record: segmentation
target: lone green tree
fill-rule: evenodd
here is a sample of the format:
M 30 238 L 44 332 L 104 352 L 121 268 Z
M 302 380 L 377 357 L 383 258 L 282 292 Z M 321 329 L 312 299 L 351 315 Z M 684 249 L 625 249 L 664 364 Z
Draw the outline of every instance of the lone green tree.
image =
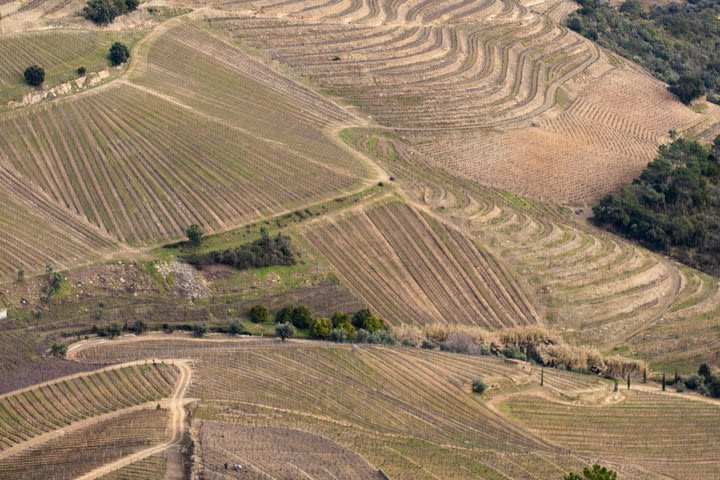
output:
M 109 58 L 112 65 L 116 66 L 121 64 L 127 61 L 130 56 L 130 52 L 128 47 L 124 44 L 120 42 L 114 42 L 111 46 L 109 52 Z
M 188 244 L 193 248 L 197 248 L 201 246 L 203 242 L 204 231 L 202 229 L 198 224 L 191 224 L 186 230 L 186 234 L 188 238 Z
M 486 390 L 486 386 L 484 382 L 481 378 L 478 378 L 473 381 L 472 386 L 472 390 L 473 392 L 481 394 L 482 393 Z
M 289 338 L 293 337 L 296 331 L 295 327 L 290 323 L 281 323 L 276 325 L 275 330 L 276 336 L 280 338 L 284 342 Z
M 45 69 L 37 65 L 31 65 L 24 70 L 24 78 L 27 84 L 34 86 L 40 86 L 44 82 L 45 74 Z
M 312 312 L 309 307 L 303 305 L 299 305 L 293 309 L 291 317 L 291 322 L 296 328 L 300 328 L 302 329 L 310 327 L 313 320 Z
M 605 467 L 596 464 L 589 468 L 587 467 L 583 469 L 582 476 L 575 473 L 569 473 L 565 475 L 564 480 L 617 480 L 617 473 Z

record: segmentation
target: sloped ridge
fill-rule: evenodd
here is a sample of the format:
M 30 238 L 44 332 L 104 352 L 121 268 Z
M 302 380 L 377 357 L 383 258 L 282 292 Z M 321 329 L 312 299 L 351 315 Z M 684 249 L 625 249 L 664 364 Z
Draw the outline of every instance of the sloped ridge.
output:
M 391 322 L 444 323 L 474 324 L 490 328 L 496 328 L 537 323 L 536 314 L 526 296 L 515 281 L 495 258 L 459 231 L 422 216 L 419 212 L 400 202 L 391 202 L 377 206 L 371 206 L 362 212 L 342 215 L 338 219 L 313 224 L 304 230 L 306 236 L 340 274 L 343 281 L 383 317 Z
M 6 153 L 9 164 L 56 203 L 121 242 L 145 243 L 177 238 L 189 224 L 199 223 L 209 230 L 223 229 L 304 205 L 357 188 L 376 174 L 368 164 L 341 147 L 332 132 L 335 124 L 352 121 L 352 115 L 258 63 L 237 49 L 199 30 L 181 28 L 149 39 L 149 65 L 132 70 L 136 84 L 121 80 L 98 91 L 0 116 L 0 150 Z M 148 88 L 135 70 L 149 72 Z M 192 56 L 193 69 L 183 55 Z M 317 105 L 325 105 L 324 112 L 318 112 Z

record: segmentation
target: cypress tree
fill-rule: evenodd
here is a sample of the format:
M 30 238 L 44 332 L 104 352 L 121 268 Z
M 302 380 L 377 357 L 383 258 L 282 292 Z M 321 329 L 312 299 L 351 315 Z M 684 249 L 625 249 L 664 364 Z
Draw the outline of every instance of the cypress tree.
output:
M 662 391 L 665 391 L 666 389 L 666 377 L 664 372 L 663 371 L 662 380 Z
M 541 367 L 541 380 L 540 385 L 541 387 L 544 386 L 544 367 Z
M 629 374 L 627 377 L 627 389 L 629 390 L 631 387 L 631 379 Z

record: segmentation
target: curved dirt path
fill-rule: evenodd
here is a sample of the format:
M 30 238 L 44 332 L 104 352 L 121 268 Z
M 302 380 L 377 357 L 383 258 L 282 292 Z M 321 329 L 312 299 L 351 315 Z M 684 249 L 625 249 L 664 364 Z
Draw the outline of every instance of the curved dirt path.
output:
M 184 437 L 186 416 L 185 405 L 194 399 L 185 399 L 185 394 L 190 384 L 192 373 L 188 360 L 173 361 L 178 366 L 180 373 L 175 390 L 168 402 L 168 408 L 170 412 L 170 419 L 167 432 L 169 439 L 165 442 L 127 456 L 97 468 L 75 479 L 76 480 L 92 480 L 101 477 L 133 463 L 153 455 L 163 452 L 171 447 L 180 445 Z

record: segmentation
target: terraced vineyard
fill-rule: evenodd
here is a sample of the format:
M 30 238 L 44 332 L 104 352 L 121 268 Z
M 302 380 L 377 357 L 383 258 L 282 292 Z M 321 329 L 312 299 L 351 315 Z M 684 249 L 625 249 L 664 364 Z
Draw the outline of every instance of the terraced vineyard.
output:
M 167 412 L 162 410 L 142 410 L 137 412 L 128 413 L 66 434 L 11 456 L 0 458 L 0 477 L 9 480 L 68 480 L 73 479 L 95 468 L 152 445 L 163 441 L 167 424 Z
M 493 192 L 449 176 L 439 169 L 428 167 L 428 160 L 399 139 L 377 132 L 352 130 L 345 133 L 349 140 L 396 175 L 410 202 L 467 232 L 481 248 L 485 249 L 512 273 L 518 275 L 518 286 L 530 292 L 527 297 L 541 300 L 536 305 L 540 320 L 574 338 L 609 349 L 619 345 L 664 367 L 671 364 L 693 372 L 701 362 L 714 361 L 719 341 L 720 296 L 718 280 L 679 265 L 592 227 L 551 205 L 531 203 L 506 192 Z M 697 338 L 687 343 L 686 338 Z
M 205 399 L 195 415 L 196 421 L 203 421 L 201 430 L 209 429 L 199 437 L 208 440 L 208 451 L 200 441 L 198 448 L 205 459 L 204 468 L 216 475 L 224 474 L 224 463 L 240 463 L 251 471 L 281 468 L 273 465 L 282 454 L 262 459 L 251 452 L 268 449 L 263 439 L 275 434 L 278 428 L 300 429 L 315 442 L 333 442 L 360 455 L 377 468 L 382 468 L 393 478 L 467 478 L 468 471 L 494 478 L 548 478 L 583 464 L 584 460 L 558 450 L 506 421 L 500 414 L 470 393 L 470 382 L 479 375 L 499 393 L 510 392 L 539 384 L 539 371 L 493 358 L 456 355 L 410 349 L 367 347 L 329 346 L 318 343 L 296 343 L 285 346 L 265 341 L 193 341 L 159 336 L 139 341 L 90 345 L 77 353 L 78 360 L 99 362 L 182 354 L 193 360 L 195 381 L 188 392 L 188 396 Z M 607 388 L 607 382 L 563 371 L 545 370 L 546 388 L 568 393 Z M 261 445 L 233 445 L 230 433 L 239 428 L 254 432 Z M 308 455 L 283 468 L 320 468 L 324 457 Z M 242 436 L 241 443 L 248 443 L 249 436 Z
M 663 478 L 711 478 L 716 474 L 719 462 L 713 453 L 720 438 L 720 428 L 715 420 L 720 412 L 720 404 L 696 399 L 691 400 L 671 394 L 667 395 L 632 390 L 623 394 L 626 401 L 601 407 L 574 405 L 545 400 L 534 396 L 512 398 L 507 404 L 510 414 L 538 434 L 558 444 L 594 455 L 611 457 L 620 462 L 631 462 L 647 468 Z
M 336 479 L 361 480 L 377 477 L 377 471 L 357 454 L 347 450 L 323 437 L 297 430 L 285 428 L 231 425 L 224 422 L 205 421 L 200 424 L 199 440 L 203 447 L 201 462 L 204 466 L 204 478 L 232 479 L 238 477 L 238 473 L 231 469 L 225 470 L 223 465 L 235 459 L 242 459 L 245 476 L 269 476 L 273 478 L 290 478 L 301 477 L 317 479 Z
M 0 454 L 35 437 L 57 430 L 84 419 L 141 404 L 168 396 L 175 382 L 176 372 L 174 368 L 164 365 L 140 365 L 108 370 L 95 374 L 84 374 L 65 381 L 51 383 L 37 388 L 27 389 L 21 393 L 0 396 L 0 409 L 3 421 L 0 425 Z
M 344 281 L 362 298 L 385 318 L 391 322 L 444 323 L 475 324 L 490 328 L 496 328 L 536 323 L 537 319 L 532 305 L 514 280 L 490 254 L 477 246 L 461 232 L 440 224 L 398 201 L 368 207 L 364 212 L 350 212 L 332 220 L 310 225 L 305 232 L 310 243 L 322 253 L 338 271 Z
M 166 469 L 166 459 L 162 456 L 154 456 L 141 460 L 121 469 L 107 475 L 100 477 L 103 480 L 161 480 L 165 479 Z
M 626 62 L 599 50 L 594 44 L 556 24 L 573 6 L 565 2 L 534 2 L 531 7 L 510 1 L 438 2 L 424 0 L 343 2 L 268 1 L 249 3 L 222 3 L 223 8 L 238 8 L 237 15 L 210 19 L 211 27 L 231 33 L 240 42 L 267 53 L 273 59 L 312 79 L 317 85 L 346 103 L 357 106 L 375 122 L 400 133 L 432 163 L 455 175 L 536 198 L 576 202 L 592 199 L 634 177 L 651 158 L 659 142 L 672 129 L 681 130 L 716 121 L 714 111 L 702 116 L 677 103 L 658 81 Z

